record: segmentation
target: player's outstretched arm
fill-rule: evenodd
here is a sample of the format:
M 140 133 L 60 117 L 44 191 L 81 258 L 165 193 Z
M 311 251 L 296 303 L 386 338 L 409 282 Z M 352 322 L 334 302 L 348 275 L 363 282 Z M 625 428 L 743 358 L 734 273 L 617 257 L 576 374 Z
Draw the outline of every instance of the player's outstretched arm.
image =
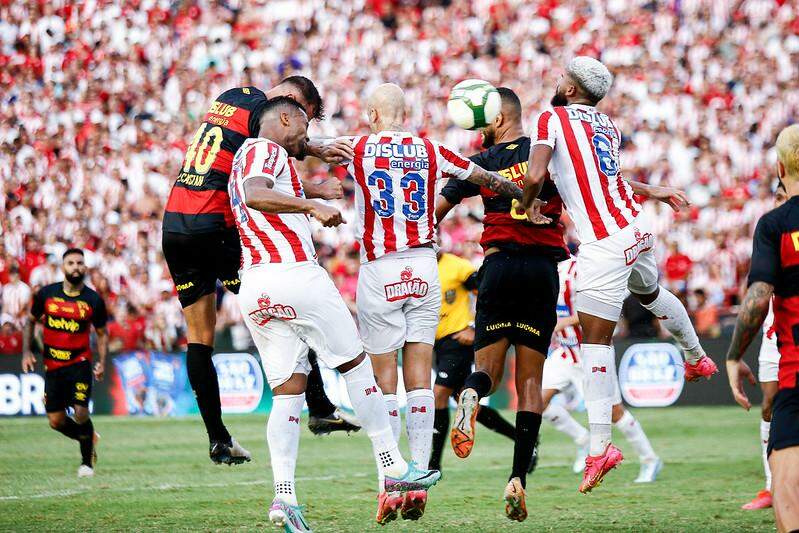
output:
M 255 177 L 247 180 L 244 184 L 245 203 L 247 207 L 266 213 L 278 214 L 283 213 L 303 213 L 312 216 L 318 220 L 326 227 L 337 226 L 345 222 L 338 209 L 312 200 L 282 193 L 273 189 L 274 183 L 271 179 L 264 177 Z
M 645 183 L 627 180 L 635 194 L 658 200 L 669 205 L 675 211 L 679 211 L 684 207 L 689 206 L 690 202 L 685 192 L 677 188 L 656 186 L 650 185 Z
M 727 370 L 730 386 L 736 401 L 743 407 L 748 410 L 751 405 L 743 389 L 743 379 L 746 378 L 754 385 L 755 379 L 747 364 L 742 360 L 743 354 L 759 331 L 768 312 L 769 304 L 774 291 L 774 286 L 766 282 L 755 281 L 748 289 L 740 308 L 731 343 L 727 353 Z
M 530 151 L 528 162 L 528 168 L 524 178 L 524 183 L 522 205 L 528 217 L 531 221 L 535 221 L 541 217 L 540 211 L 541 203 L 536 201 L 548 176 L 548 166 L 551 159 L 553 150 L 549 145 L 543 144 L 535 144 Z
M 499 174 L 495 172 L 491 172 L 484 169 L 478 165 L 474 165 L 474 168 L 471 173 L 467 178 L 468 181 L 486 188 L 502 196 L 518 200 L 522 200 L 522 190 L 512 181 L 503 177 Z
M 354 153 L 352 143 L 348 138 L 342 137 L 334 139 L 330 138 L 317 137 L 311 138 L 307 144 L 307 154 L 317 157 L 330 164 L 338 165 L 353 159 Z
M 338 199 L 343 198 L 344 193 L 341 181 L 334 177 L 318 183 L 313 182 L 309 179 L 305 179 L 301 178 L 302 185 L 306 198 L 312 199 L 317 198 L 328 200 Z

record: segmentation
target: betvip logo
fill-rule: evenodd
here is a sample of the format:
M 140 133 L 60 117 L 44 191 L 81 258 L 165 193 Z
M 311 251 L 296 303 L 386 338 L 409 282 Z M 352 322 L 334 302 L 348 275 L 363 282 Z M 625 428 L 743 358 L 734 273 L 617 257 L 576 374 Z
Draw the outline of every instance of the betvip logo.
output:
M 404 270 L 400 273 L 400 277 L 401 281 L 384 286 L 386 300 L 390 302 L 413 297 L 420 298 L 427 295 L 429 288 L 429 284 L 418 277 L 413 278 L 413 270 L 410 266 L 406 266 Z
M 274 318 L 285 320 L 292 320 L 298 317 L 294 308 L 290 306 L 279 304 L 273 304 L 269 296 L 262 294 L 258 301 L 258 309 L 249 313 L 250 318 L 259 326 L 263 326 Z

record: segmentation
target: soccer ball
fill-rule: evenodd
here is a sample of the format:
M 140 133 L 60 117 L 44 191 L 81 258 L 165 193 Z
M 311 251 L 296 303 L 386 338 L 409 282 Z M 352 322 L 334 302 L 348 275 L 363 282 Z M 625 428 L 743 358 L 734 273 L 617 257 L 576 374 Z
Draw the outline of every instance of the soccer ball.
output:
M 453 123 L 462 128 L 471 130 L 483 128 L 492 122 L 500 112 L 501 106 L 501 98 L 496 88 L 486 81 L 475 79 L 467 79 L 454 86 L 449 97 L 447 107 L 449 116 Z

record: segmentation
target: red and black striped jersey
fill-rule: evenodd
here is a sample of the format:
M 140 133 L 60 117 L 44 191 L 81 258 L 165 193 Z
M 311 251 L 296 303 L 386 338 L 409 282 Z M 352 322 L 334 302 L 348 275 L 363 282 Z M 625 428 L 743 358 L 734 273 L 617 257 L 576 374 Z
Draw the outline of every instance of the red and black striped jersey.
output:
M 780 389 L 796 387 L 799 370 L 799 196 L 793 196 L 786 203 L 764 215 L 757 224 L 753 244 L 752 261 L 748 283 L 764 282 L 774 286 L 773 310 L 774 316 L 774 324 L 780 356 L 778 380 Z
M 78 295 L 68 295 L 64 290 L 62 281 L 42 287 L 34 296 L 30 312 L 37 320 L 41 319 L 43 324 L 43 357 L 46 370 L 52 370 L 84 361 L 91 361 L 90 339 L 91 327 L 104 328 L 108 319 L 106 307 L 101 297 L 93 290 L 85 286 Z
M 189 146 L 166 205 L 163 223 L 163 231 L 187 234 L 211 232 L 233 227 L 234 223 L 228 196 L 228 183 L 234 155 L 247 138 L 259 136 L 258 111 L 267 100 L 265 93 L 254 87 L 242 87 L 228 90 L 221 94 L 211 105 Z
M 452 204 L 458 204 L 465 198 L 481 195 L 484 206 L 483 232 L 480 242 L 484 249 L 494 246 L 510 245 L 527 248 L 533 248 L 558 260 L 563 260 L 569 256 L 564 243 L 564 227 L 559 220 L 563 206 L 561 199 L 553 182 L 547 178 L 539 197 L 548 203 L 541 212 L 553 221 L 547 225 L 535 225 L 530 223 L 521 205 L 490 190 L 470 182 L 450 179 L 440 194 Z M 495 171 L 523 188 L 523 179 L 527 169 L 530 147 L 530 137 L 521 137 L 513 141 L 499 144 L 469 158 L 475 163 L 487 170 Z

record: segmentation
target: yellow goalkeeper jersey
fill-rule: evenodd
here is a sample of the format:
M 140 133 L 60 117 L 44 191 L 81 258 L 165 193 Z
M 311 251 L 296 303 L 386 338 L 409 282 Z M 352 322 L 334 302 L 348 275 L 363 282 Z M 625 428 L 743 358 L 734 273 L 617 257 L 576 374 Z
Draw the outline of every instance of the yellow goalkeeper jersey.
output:
M 442 302 L 440 314 L 440 320 L 436 334 L 436 340 L 465 329 L 473 320 L 473 315 L 469 298 L 470 290 L 473 289 L 475 268 L 469 261 L 449 253 L 443 253 L 438 260 L 438 266 L 442 295 Z

